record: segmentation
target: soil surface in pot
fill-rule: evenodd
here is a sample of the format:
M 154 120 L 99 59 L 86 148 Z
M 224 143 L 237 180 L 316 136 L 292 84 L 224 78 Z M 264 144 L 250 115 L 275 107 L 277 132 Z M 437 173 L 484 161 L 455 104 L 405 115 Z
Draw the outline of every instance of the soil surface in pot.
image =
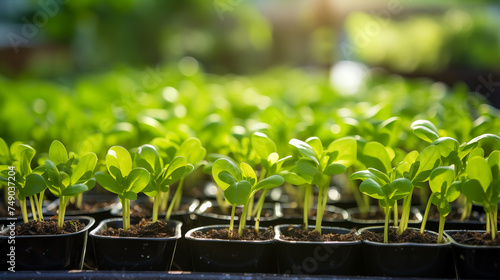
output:
M 65 221 L 62 229 L 58 229 L 58 225 L 57 216 L 53 216 L 50 220 L 42 221 L 31 221 L 28 223 L 23 223 L 16 226 L 16 235 L 25 235 L 52 235 L 72 233 L 78 232 L 86 227 L 86 224 L 82 223 L 77 220 L 67 220 Z
M 287 231 L 286 235 L 282 234 L 280 237 L 281 239 L 289 241 L 356 241 L 360 239 L 356 234 L 356 229 L 352 229 L 351 232 L 344 234 L 330 233 L 326 234 L 322 234 L 315 230 L 311 230 L 295 229 L 291 224 Z
M 398 234 L 396 229 L 390 227 L 388 234 L 389 243 L 414 243 L 433 244 L 437 243 L 438 236 L 433 234 L 425 233 L 421 233 L 417 231 L 410 229 L 406 229 L 402 234 Z M 361 233 L 360 237 L 362 240 L 366 240 L 370 241 L 383 243 L 384 239 L 384 232 L 377 233 L 366 230 Z
M 143 218 L 139 223 L 134 225 L 130 225 L 130 228 L 126 231 L 121 228 L 116 229 L 111 227 L 109 227 L 100 234 L 106 236 L 136 237 L 140 237 L 161 238 L 170 237 L 174 235 L 173 229 L 169 227 L 166 222 L 158 220 L 152 224 L 151 219 L 147 220 Z
M 149 217 L 152 215 L 153 203 L 142 203 L 141 205 L 135 204 L 131 206 L 131 209 L 130 216 L 134 218 L 144 218 Z M 190 205 L 189 203 L 185 203 L 180 205 L 178 210 L 174 210 L 177 211 L 185 211 L 189 210 Z M 163 215 L 167 212 L 165 211 L 159 210 L 159 215 Z
M 207 232 L 197 231 L 193 232 L 193 237 L 203 239 L 215 239 L 238 240 L 270 240 L 274 238 L 274 231 L 271 226 L 264 231 L 260 231 L 257 234 L 254 229 L 245 228 L 241 237 L 238 234 L 238 229 L 234 229 L 231 233 L 231 238 L 229 238 L 229 233 L 230 233 L 229 229 L 217 229 L 219 230 L 212 229 Z
M 371 212 L 371 211 L 363 215 L 360 213 L 352 213 L 352 217 L 356 219 L 365 220 L 385 220 L 385 214 L 383 211 Z M 410 212 L 410 216 L 408 220 L 413 221 L 417 220 L 415 214 Z M 401 209 L 398 214 L 398 217 L 400 220 L 402 213 Z M 391 220 L 393 217 L 393 212 L 391 209 Z
M 471 232 L 467 231 L 465 232 L 457 232 L 451 235 L 452 238 L 456 241 L 461 244 L 472 245 L 477 245 L 496 246 L 500 246 L 500 233 L 498 234 L 494 240 L 492 240 L 491 235 L 490 233 Z
M 284 218 L 289 217 L 296 217 L 298 216 L 303 217 L 303 210 L 299 208 L 285 208 L 282 210 Z M 325 211 L 323 217 L 324 220 L 344 220 L 344 216 L 340 213 Z M 309 217 L 315 217 L 316 215 L 317 209 L 311 209 L 309 212 Z

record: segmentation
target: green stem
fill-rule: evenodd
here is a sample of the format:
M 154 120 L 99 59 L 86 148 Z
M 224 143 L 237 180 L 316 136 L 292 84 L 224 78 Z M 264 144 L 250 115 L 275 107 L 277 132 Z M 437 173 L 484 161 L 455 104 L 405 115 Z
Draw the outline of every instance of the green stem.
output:
M 179 185 L 176 190 L 168 208 L 166 215 L 166 220 L 170 220 L 171 215 L 177 202 L 176 202 L 182 195 L 182 185 L 180 182 Z
M 305 189 L 304 198 L 303 217 L 303 220 L 304 230 L 307 230 L 308 228 L 308 221 L 310 209 L 310 201 L 312 190 L 312 186 L 310 185 L 304 185 Z
M 486 233 L 491 233 L 491 225 L 490 218 L 491 220 L 490 213 L 486 213 Z
M 410 214 L 411 206 L 412 193 L 411 193 L 403 199 L 403 206 L 400 224 L 399 223 L 398 233 L 400 234 L 408 227 L 408 223 Z
M 427 203 L 423 219 L 421 226 L 420 233 L 424 233 L 429 212 L 430 212 L 430 208 L 433 196 L 434 196 L 434 193 L 432 193 L 429 198 Z
M 222 195 L 223 193 L 222 189 L 218 188 L 217 189 L 216 196 L 216 200 L 222 213 L 225 214 L 229 213 L 228 212 L 228 206 L 225 201 Z
M 349 181 L 348 185 L 351 191 L 354 196 L 355 200 L 361 215 L 364 216 L 369 212 L 369 200 L 367 204 L 367 201 L 363 196 L 359 190 L 359 188 L 355 182 L 350 180 Z
M 262 210 L 266 194 L 267 194 L 267 189 L 264 189 L 262 193 L 257 204 L 256 208 L 257 212 L 255 216 L 255 230 L 257 234 L 259 230 L 259 226 L 261 215 Z
M 238 235 L 241 237 L 243 233 L 243 231 L 246 226 L 246 221 L 248 209 L 248 200 L 247 202 L 244 206 L 242 213 L 240 217 L 240 219 L 238 231 Z
M 391 206 L 386 206 L 385 209 L 385 215 L 384 232 L 384 243 L 388 243 L 388 237 L 389 223 L 391 211 Z
M 39 198 L 37 199 L 35 194 L 35 200 L 39 217 L 40 221 L 44 221 L 43 212 L 42 205 L 43 207 L 43 203 L 44 191 L 46 190 L 44 190 L 39 194 Z
M 158 219 L 159 206 L 161 199 L 162 193 L 159 191 L 158 191 L 154 198 L 153 207 L 152 218 L 152 222 L 155 223 Z
M 64 225 L 64 219 L 65 215 L 66 207 L 68 200 L 69 199 L 64 196 L 61 196 L 60 199 L 59 203 L 58 216 L 58 229 L 62 229 Z
M 398 225 L 398 219 L 399 221 L 398 214 L 399 214 L 398 211 L 398 206 L 397 201 L 395 201 L 393 209 L 394 216 L 393 218 L 394 222 L 394 226 L 397 227 Z
M 175 211 L 178 211 L 180 206 L 181 200 L 182 200 L 183 188 L 184 178 L 183 178 L 181 179 L 180 179 L 176 192 L 176 194 L 179 193 L 177 197 L 176 198 L 174 197 L 176 199 L 174 203 L 175 203 L 174 208 Z
M 465 199 L 465 203 L 463 212 L 460 219 L 461 221 L 468 220 L 470 216 L 472 209 L 472 202 L 468 202 L 470 201 L 466 198 Z
M 167 206 L 168 202 L 169 191 L 167 189 L 167 192 L 161 192 L 161 207 L 160 205 L 161 212 L 165 212 L 167 210 Z
M 254 195 L 252 195 L 249 199 L 248 203 L 247 214 L 249 217 L 253 217 L 253 210 L 254 206 L 253 208 L 254 200 Z
M 234 229 L 234 224 L 235 210 L 236 206 L 234 205 L 232 205 L 231 216 L 230 224 L 229 229 L 229 236 L 227 237 L 231 238 L 232 237 L 232 233 Z
M 83 193 L 82 193 L 78 194 L 78 195 L 76 199 L 76 206 L 79 210 L 80 209 L 82 208 L 83 200 Z
M 33 199 L 33 196 L 31 196 L 29 197 L 30 201 L 31 210 L 33 218 L 34 221 L 38 221 L 37 214 L 35 206 Z
M 438 237 L 438 243 L 442 243 L 444 242 L 443 237 L 444 228 L 445 224 L 445 216 L 441 215 L 440 216 L 439 226 Z
M 263 206 L 265 201 L 265 197 L 267 193 L 267 190 L 263 190 L 263 191 L 256 205 L 253 210 L 252 215 L 252 216 L 256 216 L 259 209 L 261 209 Z
M 130 226 L 130 203 L 129 199 L 125 198 L 123 198 L 122 200 L 121 198 L 122 208 L 122 214 L 123 226 L 123 230 L 128 230 Z
M 27 211 L 26 199 L 24 199 L 20 200 L 21 211 L 22 213 L 24 223 L 28 223 L 29 222 L 28 218 Z
M 491 230 L 492 239 L 493 241 L 496 237 L 498 232 L 498 206 L 496 205 L 494 205 L 492 215 L 491 223 L 492 231 Z
M 426 188 L 420 188 L 420 207 L 423 208 L 425 204 L 426 206 L 427 200 L 426 202 L 426 197 L 428 197 L 428 189 Z M 432 193 L 431 194 L 432 196 Z
M 317 204 L 316 223 L 315 230 L 321 233 L 321 228 L 323 217 L 325 211 L 327 198 L 328 183 L 327 183 L 322 186 L 319 187 L 318 201 Z

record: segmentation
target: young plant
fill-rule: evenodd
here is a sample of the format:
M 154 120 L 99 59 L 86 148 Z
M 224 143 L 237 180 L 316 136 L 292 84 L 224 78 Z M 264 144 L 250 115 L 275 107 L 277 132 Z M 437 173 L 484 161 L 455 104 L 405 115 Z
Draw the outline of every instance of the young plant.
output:
M 467 180 L 462 184 L 462 193 L 472 202 L 482 205 L 486 213 L 486 231 L 491 234 L 492 239 L 496 238 L 498 230 L 498 205 L 500 202 L 500 151 L 496 150 L 491 153 L 487 159 L 480 156 L 470 157 L 466 169 Z
M 432 193 L 429 199 L 424 218 L 422 223 L 420 232 L 424 233 L 430 203 L 436 205 L 440 215 L 438 235 L 438 243 L 443 243 L 443 235 L 445 222 L 445 218 L 451 211 L 450 201 L 452 202 L 458 198 L 460 194 L 459 186 L 459 182 L 455 182 L 456 173 L 453 167 L 438 167 L 431 172 L 429 183 Z
M 122 206 L 123 229 L 128 230 L 130 226 L 130 200 L 137 200 L 137 194 L 143 190 L 148 185 L 150 178 L 149 172 L 145 169 L 141 167 L 132 168 L 132 159 L 129 152 L 124 148 L 120 146 L 113 146 L 108 151 L 106 158 L 106 165 L 108 172 L 104 172 L 100 171 L 95 173 L 95 178 L 100 185 L 107 190 L 118 195 Z
M 187 160 L 188 166 L 191 168 L 186 168 L 180 179 L 177 189 L 173 197 L 170 205 L 167 211 L 166 217 L 167 221 L 169 219 L 173 210 L 178 210 L 181 202 L 182 194 L 184 179 L 195 170 L 204 163 L 204 159 L 206 155 L 206 149 L 202 145 L 199 139 L 193 137 L 187 139 L 180 145 L 175 154 L 175 157 L 183 157 Z
M 16 145 L 16 152 L 18 160 L 12 164 L 13 168 L 7 166 L 1 173 L 0 181 L 4 182 L 7 186 L 6 189 L 10 191 L 14 190 L 20 203 L 24 223 L 28 223 L 27 204 L 26 199 L 29 198 L 31 203 L 33 219 L 37 221 L 37 214 L 43 222 L 42 208 L 43 192 L 47 187 L 44 178 L 39 174 L 33 172 L 31 165 L 32 160 L 36 152 L 34 148 L 25 144 Z M 10 199 L 7 203 L 12 207 L 16 202 Z M 36 204 L 37 209 L 34 208 Z
M 252 167 L 246 163 L 241 163 L 239 167 L 233 162 L 225 158 L 222 158 L 215 161 L 212 167 L 212 175 L 217 185 L 223 190 L 226 201 L 232 206 L 231 214 L 231 218 L 229 230 L 229 237 L 231 237 L 234 230 L 234 219 L 236 206 L 243 205 L 243 209 L 238 230 L 238 235 L 241 237 L 246 224 L 246 215 L 248 211 L 248 206 L 250 198 L 260 189 L 269 189 L 283 184 L 284 180 L 280 175 L 272 175 L 258 182 L 256 174 Z M 258 227 L 254 230 L 258 231 Z
M 319 189 L 317 205 L 316 223 L 315 230 L 321 233 L 321 225 L 327 201 L 327 194 L 332 175 L 342 174 L 355 162 L 357 153 L 357 144 L 355 139 L 347 137 L 334 140 L 325 151 L 323 145 L 320 139 L 316 137 L 311 137 L 304 142 L 297 139 L 290 140 L 289 144 L 296 148 L 302 157 L 297 161 L 296 166 L 293 171 L 309 185 L 316 185 Z M 307 229 L 308 209 L 308 203 L 310 200 L 311 192 L 310 188 L 306 190 L 304 201 L 304 223 L 305 229 Z M 297 178 L 288 178 L 287 181 L 292 181 Z
M 139 148 L 135 158 L 136 165 L 145 169 L 150 173 L 150 179 L 148 184 L 142 191 L 148 196 L 154 198 L 153 203 L 152 222 L 156 222 L 158 218 L 159 205 L 162 199 L 162 195 L 168 192 L 169 186 L 179 180 L 187 170 L 192 170 L 193 166 L 188 164 L 186 158 L 181 156 L 173 158 L 172 161 L 164 165 L 163 161 L 160 157 L 155 147 L 151 145 L 144 145 Z
M 68 157 L 68 152 L 62 143 L 58 140 L 54 140 L 49 149 L 49 159 L 45 161 L 45 170 L 44 174 L 48 187 L 52 194 L 59 198 L 58 219 L 58 226 L 59 230 L 63 227 L 66 208 L 69 198 L 90 190 L 95 186 L 95 180 L 92 175 L 97 162 L 97 156 L 93 153 L 89 153 L 78 159 L 77 160 L 73 152 Z

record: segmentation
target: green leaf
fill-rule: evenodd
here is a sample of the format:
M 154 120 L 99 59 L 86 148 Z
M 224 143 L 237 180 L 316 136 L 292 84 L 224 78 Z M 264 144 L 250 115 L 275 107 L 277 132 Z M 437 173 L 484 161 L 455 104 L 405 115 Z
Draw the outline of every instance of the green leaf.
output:
M 130 192 L 137 193 L 141 192 L 148 184 L 150 179 L 150 175 L 145 168 L 138 167 L 133 169 L 132 170 L 129 174 L 126 179 L 125 186 L 126 184 L 126 192 Z
M 242 179 L 248 181 L 253 187 L 257 181 L 257 177 L 255 172 L 252 167 L 248 164 L 244 162 L 243 162 L 241 163 L 240 164 L 240 169 L 242 173 Z
M 75 184 L 86 180 L 91 177 L 97 163 L 98 158 L 97 158 L 96 154 L 92 153 L 88 153 L 80 159 L 77 165 L 73 168 L 71 178 L 71 184 Z
M 152 175 L 156 175 L 160 173 L 162 168 L 161 166 L 159 154 L 154 146 L 147 144 L 139 147 L 137 155 L 136 162 L 138 167 L 142 167 L 149 171 Z
M 385 147 L 381 144 L 372 140 L 371 142 L 366 143 L 363 150 L 363 154 L 361 160 L 367 167 L 371 167 L 379 170 L 383 172 L 383 173 L 387 173 L 391 168 L 391 159 Z
M 163 175 L 163 179 L 160 185 L 170 185 L 180 180 L 185 173 L 185 171 L 187 164 L 187 160 L 185 157 L 181 156 L 177 156 L 171 161 Z
M 7 144 L 4 140 L 4 139 L 0 137 L 0 159 L 11 160 L 9 148 Z M 5 163 L 7 163 L 6 161 Z
M 56 166 L 53 162 L 49 160 L 45 160 L 45 167 L 49 180 L 53 185 L 58 186 L 62 183 L 61 182 L 59 175 L 59 171 Z
M 313 149 L 310 145 L 300 140 L 296 139 L 291 139 L 288 143 L 298 149 L 299 152 L 304 156 L 310 159 L 316 163 L 316 165 L 319 165 L 319 161 L 314 150 Z
M 340 163 L 333 163 L 331 164 L 330 164 L 325 167 L 324 174 L 329 175 L 335 175 L 342 174 L 346 172 L 347 168 L 346 166 Z
M 402 174 L 409 172 L 411 167 L 416 160 L 419 154 L 417 151 L 411 151 L 405 156 L 401 162 L 396 168 L 396 170 Z
M 441 193 L 446 196 L 447 191 L 451 185 L 454 181 L 455 177 L 455 172 L 453 168 L 451 167 L 438 167 L 432 171 L 429 182 L 430 188 L 433 193 Z
M 202 145 L 201 141 L 198 138 L 192 137 L 187 139 L 180 145 L 175 154 L 175 157 L 182 156 L 186 158 L 188 163 L 196 167 L 206 156 L 206 149 Z
M 377 182 L 372 179 L 368 178 L 361 183 L 359 188 L 360 192 L 361 192 L 371 197 L 379 200 L 387 198 L 386 197 L 386 195 L 382 189 L 382 188 Z
M 20 189 L 19 188 L 20 194 L 22 191 L 22 196 L 25 198 L 41 192 L 47 188 L 45 181 L 41 175 L 35 174 L 32 173 L 26 177 L 24 188 Z
M 28 145 L 24 144 L 20 144 L 17 148 L 17 153 L 19 160 L 19 171 L 18 171 L 22 177 L 26 177 L 28 175 L 32 172 L 31 166 L 31 162 L 36 152 L 35 149 Z
M 346 167 L 350 167 L 356 161 L 357 157 L 357 142 L 354 138 L 350 137 L 344 137 L 334 141 L 328 146 L 327 153 L 330 158 L 328 163 L 338 163 L 343 165 Z
M 477 148 L 472 149 L 469 154 L 469 158 L 478 157 L 484 157 L 485 155 L 485 153 L 483 149 L 479 147 L 475 147 Z
M 493 178 L 497 178 L 497 180 L 500 180 L 500 151 L 496 150 L 491 153 L 490 154 L 487 161 L 488 161 L 488 163 L 492 172 L 492 176 Z
M 307 183 L 312 184 L 313 184 L 314 179 L 319 175 L 319 172 L 315 163 L 307 158 L 302 158 L 297 161 L 296 167 L 297 169 L 297 175 L 301 176 Z
M 352 174 L 349 178 L 349 180 L 362 180 L 371 179 L 375 181 L 380 185 L 384 184 L 380 179 L 380 178 L 368 170 L 361 170 L 363 171 L 358 171 Z
M 127 191 L 127 192 L 122 193 L 124 194 L 119 195 L 120 199 L 127 198 L 125 199 L 133 200 L 137 200 L 137 193 L 131 191 Z
M 224 192 L 225 199 L 232 205 L 243 205 L 247 202 L 251 192 L 251 188 L 252 186 L 250 182 L 243 180 L 242 181 L 236 182 L 230 185 Z
M 307 139 L 305 141 L 313 150 L 315 154 L 317 159 L 321 158 L 321 157 L 323 153 L 323 145 L 321 141 L 318 137 L 311 137 Z
M 112 146 L 108 151 L 106 158 L 106 164 L 109 171 L 115 179 L 119 179 L 118 175 L 116 174 L 116 170 L 119 170 L 123 178 L 128 176 L 132 169 L 132 160 L 129 152 L 124 148 L 120 146 Z
M 425 141 L 430 143 L 438 139 L 439 137 L 439 133 L 436 127 L 430 122 L 426 120 L 417 120 L 412 123 L 411 126 L 415 135 Z
M 251 137 L 251 140 L 252 146 L 258 156 L 261 160 L 265 160 L 268 159 L 269 155 L 277 152 L 276 144 L 265 134 L 260 132 L 254 132 Z
M 405 178 L 400 178 L 393 181 L 388 185 L 388 189 L 387 193 L 389 198 L 392 200 L 398 200 L 403 198 L 413 192 L 413 186 L 412 182 Z
M 70 186 L 63 190 L 62 195 L 65 196 L 74 196 L 87 191 L 89 190 L 87 185 L 83 184 L 77 184 Z
M 232 175 L 237 181 L 241 180 L 242 176 L 241 171 L 231 160 L 223 158 L 220 158 L 213 163 L 212 170 L 212 176 L 217 185 L 224 191 L 231 185 L 224 182 L 219 179 L 219 173 L 225 171 Z
M 480 157 L 474 157 L 469 159 L 466 169 L 466 174 L 470 180 L 477 180 L 480 184 L 484 192 L 486 193 L 493 179 L 492 174 L 490 167 L 488 163 L 484 158 Z
M 124 190 L 119 184 L 111 175 L 106 172 L 105 172 L 100 171 L 95 173 L 95 178 L 100 185 L 105 189 L 111 192 L 116 194 L 120 194 L 124 192 Z
M 462 182 L 458 181 L 454 181 L 448 189 L 446 195 L 446 201 L 448 202 L 452 202 L 456 200 L 460 195 L 461 194 Z
M 291 172 L 283 172 L 281 175 L 287 183 L 294 185 L 302 185 L 307 183 L 307 181 L 303 178 L 295 173 Z
M 271 189 L 275 187 L 281 186 L 284 182 L 285 181 L 283 177 L 279 175 L 272 175 L 260 181 L 254 188 L 255 191 L 262 189 L 267 189 L 265 190 Z
M 376 169 L 372 168 L 368 168 L 368 171 L 380 179 L 380 180 L 385 182 L 385 184 L 387 184 L 391 182 L 388 176 L 384 173 Z
M 432 170 L 438 166 L 440 162 L 441 155 L 438 147 L 434 146 L 429 146 L 423 150 L 418 156 L 412 168 L 417 170 L 413 175 L 411 179 L 412 183 L 424 182 L 428 179 Z
M 431 145 L 437 146 L 439 148 L 441 156 L 444 157 L 448 157 L 449 154 L 454 151 L 458 151 L 460 144 L 458 141 L 450 137 L 442 137 L 432 142 Z
M 62 163 L 66 163 L 69 159 L 68 157 L 68 153 L 65 147 L 60 141 L 56 140 L 54 140 L 51 144 L 49 150 L 49 158 L 53 163 L 57 165 Z
M 479 181 L 475 179 L 471 179 L 473 180 L 468 180 L 463 183 L 462 188 L 462 193 L 466 196 L 468 200 L 480 205 L 484 206 L 488 205 L 489 202 L 484 190 Z

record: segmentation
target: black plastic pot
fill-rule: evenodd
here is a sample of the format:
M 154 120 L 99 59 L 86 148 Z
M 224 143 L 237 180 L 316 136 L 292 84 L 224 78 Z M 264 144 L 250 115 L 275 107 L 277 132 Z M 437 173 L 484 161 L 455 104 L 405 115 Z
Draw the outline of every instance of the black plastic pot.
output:
M 454 259 L 457 269 L 457 273 L 460 278 L 468 278 L 483 279 L 487 278 L 492 279 L 499 279 L 500 275 L 500 246 L 470 245 L 462 244 L 453 239 L 452 234 L 459 232 L 465 232 L 458 230 L 446 230 L 445 233 L 452 243 Z M 471 231 L 474 232 L 485 233 L 484 229 L 483 231 Z
M 351 208 L 347 210 L 348 214 L 347 228 L 361 228 L 375 226 L 383 226 L 386 220 L 382 219 L 361 219 L 356 217 L 360 212 L 358 208 Z M 410 212 L 410 218 L 408 224 L 409 227 L 419 227 L 422 221 L 422 215 L 420 211 L 415 207 L 411 207 Z M 375 206 L 370 206 L 370 212 L 375 212 L 379 211 L 379 207 Z M 393 216 L 391 212 L 391 217 L 390 224 L 393 225 Z M 401 217 L 399 215 L 399 220 Z
M 63 270 L 82 269 L 88 232 L 90 228 L 94 223 L 94 218 L 82 216 L 80 217 L 65 217 L 65 220 L 77 220 L 87 225 L 84 229 L 78 232 L 74 233 L 54 235 L 48 235 L 14 236 L 15 244 L 8 238 L 11 236 L 0 236 L 0 247 L 5 249 L 13 247 L 15 250 L 15 271 L 28 270 Z M 7 262 L 11 260 L 10 251 L 6 251 L 0 255 L 0 263 L 1 270 L 7 270 L 11 265 Z M 2 234 L 10 234 L 10 227 L 2 230 Z
M 219 206 L 216 202 L 210 201 L 204 201 L 198 208 L 195 212 L 196 217 L 195 222 L 195 226 L 199 227 L 212 225 L 229 224 L 231 218 L 230 214 L 224 215 L 226 214 L 213 213 L 209 212 L 212 210 L 216 211 Z M 265 227 L 274 226 L 281 212 L 279 203 L 264 203 L 259 224 L 261 227 Z M 252 225 L 255 221 L 253 217 L 247 217 L 247 225 Z M 235 222 L 239 221 L 239 217 L 235 216 Z M 230 207 L 228 210 L 230 211 Z
M 367 275 L 372 276 L 411 277 L 444 278 L 455 278 L 455 273 L 452 255 L 451 241 L 447 240 L 442 244 L 397 243 L 382 243 L 363 240 L 363 249 L 364 263 Z M 370 231 L 378 233 L 383 233 L 385 227 L 368 227 L 359 230 L 360 234 L 364 231 Z M 426 232 L 437 235 L 435 232 L 427 231 Z M 420 229 L 412 229 L 417 231 Z
M 173 257 L 175 253 L 177 241 L 181 236 L 181 222 L 172 220 L 168 221 L 170 228 L 172 237 L 164 238 L 123 237 L 113 237 L 100 235 L 107 227 L 121 228 L 123 223 L 121 218 L 113 218 L 102 221 L 97 228 L 90 233 L 94 248 L 96 262 L 99 270 L 146 270 L 166 271 L 170 269 Z M 137 219 L 131 219 L 131 225 L 140 221 Z
M 331 205 L 326 205 L 325 214 L 322 220 L 322 226 L 331 227 L 346 227 L 348 218 L 348 212 L 344 209 Z M 289 204 L 281 204 L 280 211 L 282 212 L 278 214 L 278 217 L 275 223 L 278 224 L 294 224 L 299 225 L 303 224 L 303 214 L 297 215 L 288 216 L 286 213 L 287 209 L 291 209 L 295 208 L 292 204 L 288 203 Z M 316 216 L 314 215 L 309 217 L 308 221 L 309 225 L 315 225 L 316 221 Z M 327 213 L 334 213 L 336 214 L 341 218 L 337 219 L 332 219 L 328 218 Z
M 191 251 L 193 266 L 193 271 L 202 272 L 220 272 L 277 273 L 277 268 L 274 244 L 274 239 L 270 240 L 234 240 L 212 239 L 202 239 L 193 237 L 193 232 L 198 231 L 207 232 L 212 229 L 220 229 L 229 228 L 226 224 L 201 227 L 192 229 L 185 234 L 185 237 L 189 243 Z M 267 228 L 261 227 L 260 230 L 264 230 Z
M 288 241 L 281 238 L 281 234 L 286 236 L 289 225 L 277 225 L 275 228 L 276 250 L 279 272 L 283 274 L 313 274 L 336 275 L 363 275 L 363 266 L 361 262 L 362 242 L 358 241 L 332 242 L 334 241 L 323 242 L 303 241 Z M 322 227 L 322 233 L 334 233 L 343 234 L 351 232 L 348 229 L 336 227 Z M 294 228 L 300 228 L 301 226 L 295 224 Z M 309 226 L 309 229 L 314 229 L 314 226 Z

